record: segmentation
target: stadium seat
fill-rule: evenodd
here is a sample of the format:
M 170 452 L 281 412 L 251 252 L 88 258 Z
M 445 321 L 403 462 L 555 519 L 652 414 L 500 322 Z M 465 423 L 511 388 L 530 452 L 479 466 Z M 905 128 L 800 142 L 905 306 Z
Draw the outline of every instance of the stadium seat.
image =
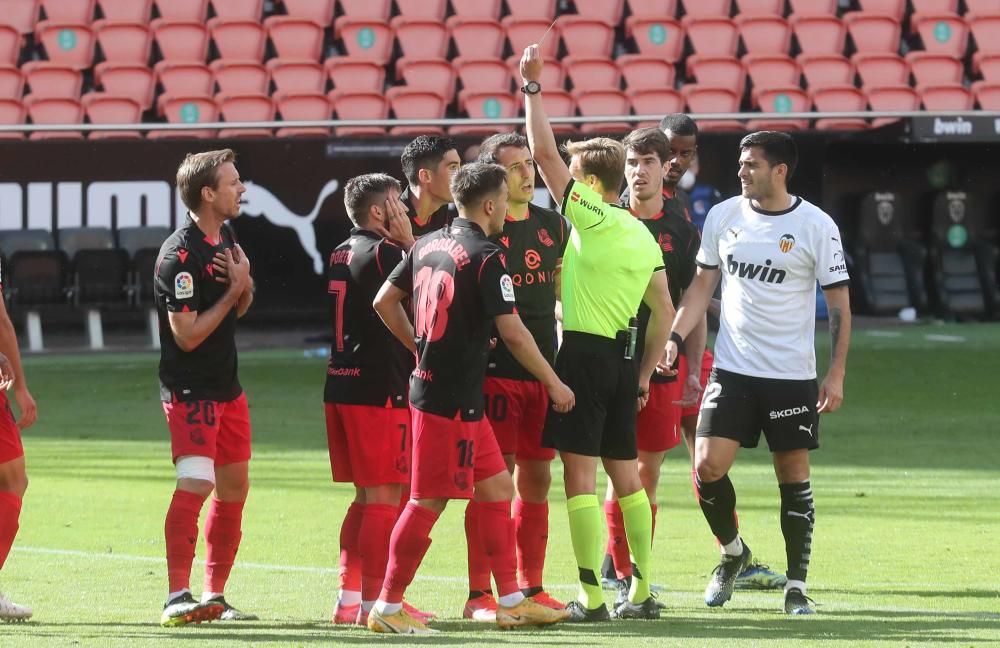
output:
M 384 67 L 375 61 L 342 56 L 329 58 L 324 62 L 324 67 L 330 79 L 333 83 L 334 90 L 345 91 L 359 91 L 380 92 L 384 89 L 386 72 Z
M 94 72 L 95 83 L 102 88 L 106 95 L 120 97 L 127 97 L 137 102 L 143 111 L 152 108 L 156 85 L 156 77 L 153 70 L 145 65 L 127 64 L 117 64 L 105 62 L 96 66 Z
M 844 56 L 831 54 L 823 55 L 810 55 L 804 54 L 799 56 L 797 61 L 810 91 L 825 87 L 848 85 L 853 85 L 855 74 L 854 64 Z
M 462 90 L 459 94 L 458 104 L 459 110 L 467 112 L 469 118 L 477 119 L 516 118 L 518 113 L 518 102 L 510 93 L 484 90 Z M 496 126 L 461 125 L 449 127 L 449 134 L 480 135 L 489 135 L 498 131 Z
M 905 85 L 893 86 L 883 85 L 865 86 L 869 105 L 873 111 L 914 111 L 920 109 L 920 97 L 915 90 Z M 872 127 L 876 128 L 899 121 L 897 118 L 878 118 L 873 121 Z
M 58 235 L 60 247 L 70 261 L 72 278 L 71 294 L 74 306 L 96 308 L 125 305 L 129 302 L 128 260 L 126 252 L 115 247 L 110 229 L 102 227 L 61 228 Z
M 961 58 L 965 55 L 968 45 L 968 38 L 969 30 L 965 22 L 959 16 L 952 14 L 914 14 L 911 19 L 911 29 L 919 34 L 926 52 Z
M 499 59 L 502 55 L 506 37 L 505 30 L 499 22 L 488 18 L 470 17 L 462 15 L 451 16 L 447 21 L 447 25 L 458 52 L 459 56 L 471 58 L 492 58 Z
M 734 113 L 739 111 L 740 103 L 740 98 L 733 89 L 725 88 L 701 87 L 696 84 L 687 84 L 682 87 L 681 91 L 690 112 L 695 113 Z M 744 129 L 744 125 L 741 121 L 729 120 L 701 120 L 699 124 L 699 129 L 709 131 L 721 130 L 728 131 L 740 131 Z
M 33 33 L 39 16 L 39 4 L 38 0 L 5 0 L 3 14 L 0 18 L 0 24 L 12 27 L 21 35 L 25 35 Z
M 699 87 L 721 87 L 731 89 L 742 97 L 746 83 L 746 72 L 740 60 L 734 57 L 726 56 L 711 56 L 691 55 L 686 61 L 687 74 L 698 83 Z
M 159 61 L 154 68 L 158 80 L 165 94 L 194 96 L 211 95 L 214 91 L 214 75 L 207 65 L 200 63 L 189 63 L 174 61 Z
M 485 59 L 458 57 L 451 63 L 465 91 L 506 92 L 511 88 L 511 77 L 507 65 L 502 61 L 489 58 Z
M 630 101 L 634 114 L 639 115 L 659 115 L 677 112 L 684 112 L 685 102 L 683 96 L 677 91 L 667 87 L 653 88 L 627 89 L 626 93 Z M 658 119 L 640 123 L 635 127 L 658 127 Z
M 45 97 L 79 99 L 82 91 L 83 77 L 82 73 L 74 68 L 43 61 L 32 61 L 24 64 L 21 68 L 32 95 L 37 98 Z
M 746 55 L 742 60 L 748 76 L 755 90 L 776 87 L 799 86 L 801 75 L 799 64 L 793 59 L 785 55 Z
M 713 17 L 728 17 L 730 14 L 730 0 L 683 0 L 684 16 Z
M 615 41 L 614 26 L 603 21 L 583 16 L 564 15 L 559 18 L 560 34 L 565 48 L 569 56 L 586 56 L 610 58 Z
M 455 96 L 456 74 L 452 65 L 448 60 L 435 58 L 427 59 L 403 57 L 396 61 L 396 78 L 405 81 L 407 88 L 426 90 L 436 93 L 449 105 Z
M 962 61 L 952 56 L 921 51 L 912 51 L 905 56 L 917 86 L 962 83 L 964 72 L 964 66 Z
M 579 15 L 589 18 L 598 20 L 613 25 L 620 24 L 624 10 L 624 0 L 574 0 L 574 5 Z
M 152 45 L 152 35 L 145 23 L 128 23 L 104 20 L 98 20 L 91 26 L 106 61 L 117 63 L 147 64 L 150 57 Z
M 504 17 L 501 22 L 505 30 L 513 54 L 520 58 L 525 48 L 538 42 L 542 35 L 549 30 L 543 42 L 539 43 L 541 54 L 545 59 L 554 59 L 558 50 L 560 26 L 558 22 L 552 24 L 551 19 L 541 18 L 526 18 L 519 14 L 513 14 Z M 533 0 L 528 1 L 533 4 L 542 4 Z
M 675 66 L 656 56 L 647 56 L 639 54 L 620 55 L 614 60 L 619 67 L 627 89 L 632 90 L 637 90 L 649 88 L 673 88 L 675 79 Z
M 278 92 L 273 96 L 282 122 L 331 120 L 333 115 L 333 105 L 325 94 L 320 94 L 305 92 Z M 316 127 L 287 126 L 279 129 L 276 134 L 279 137 L 320 136 L 326 137 L 330 135 L 330 128 Z
M 415 58 L 445 58 L 448 52 L 449 34 L 447 27 L 441 22 L 428 19 L 416 19 L 405 16 L 397 16 L 391 20 L 391 25 L 395 33 L 396 40 L 404 56 Z
M 105 93 L 90 92 L 82 96 L 81 101 L 90 124 L 113 124 L 142 123 L 142 106 L 132 98 L 117 96 L 110 96 Z M 126 131 L 92 131 L 88 134 L 89 139 L 125 138 L 129 139 L 142 138 L 142 133 L 136 129 Z
M 162 19 L 172 20 L 202 22 L 206 20 L 208 9 L 208 0 L 155 0 L 156 7 Z
M 49 21 L 42 21 L 36 25 L 36 36 L 44 47 L 48 61 L 70 66 L 82 71 L 92 66 L 95 42 L 93 33 L 87 25 L 66 23 L 57 23 Z
M 812 102 L 816 112 L 863 112 L 867 110 L 867 97 L 859 90 L 849 83 L 840 86 L 832 85 L 827 85 L 811 90 Z M 860 118 L 844 118 L 838 117 L 817 119 L 814 127 L 819 130 L 858 130 L 868 128 L 867 120 Z
M 465 18 L 479 18 L 499 21 L 501 10 L 501 0 L 452 0 L 451 4 L 454 9 L 456 15 Z
M 169 123 L 186 124 L 218 122 L 218 108 L 212 96 L 192 96 L 165 94 L 159 97 L 157 101 L 159 112 L 164 115 Z M 174 130 L 152 131 L 146 137 L 155 139 L 183 137 L 188 138 L 212 138 L 216 133 L 212 130 L 195 130 Z
M 152 8 L 152 0 L 98 0 L 97 4 L 106 20 L 148 24 L 150 20 Z
M 792 16 L 798 16 L 815 15 L 836 16 L 838 5 L 838 0 L 789 0 Z
M 736 56 L 739 37 L 739 33 L 735 23 L 727 18 L 695 17 L 688 15 L 681 21 L 695 54 L 707 56 Z
M 83 24 L 88 24 L 93 21 L 95 0 L 41 0 L 40 5 L 48 21 Z
M 1000 14 L 992 15 L 966 15 L 970 30 L 975 41 L 979 55 L 1000 54 Z
M 561 63 L 557 58 L 546 62 L 542 70 L 541 77 L 539 81 L 546 93 L 550 90 L 563 90 L 565 87 L 565 70 Z M 511 77 L 516 88 L 520 88 L 523 83 L 520 73 L 519 66 L 521 55 L 517 54 L 509 57 L 506 62 L 511 72 Z
M 974 98 L 971 92 L 961 84 L 949 84 L 945 85 L 935 85 L 916 88 L 920 95 L 924 110 L 935 111 L 964 111 L 973 109 Z
M 736 0 L 737 16 L 756 16 L 781 17 L 784 13 L 784 0 Z
M 857 0 L 862 11 L 866 13 L 889 16 L 893 18 L 897 21 L 901 21 L 906 10 L 906 0 Z
M 433 20 L 439 22 L 443 22 L 447 11 L 447 0 L 395 0 L 398 9 L 401 15 L 409 18 L 413 18 Z
M 216 96 L 216 101 L 223 121 L 232 122 L 262 122 L 275 120 L 276 112 L 274 103 L 267 94 L 229 94 L 223 93 Z M 266 138 L 272 135 L 271 129 L 265 128 L 233 128 L 220 130 L 218 136 L 222 138 L 237 137 L 261 137 Z
M 576 117 L 576 103 L 572 94 L 563 90 L 550 90 L 542 93 L 543 106 L 548 118 Z M 553 123 L 552 128 L 554 133 L 575 133 L 578 129 L 577 125 L 561 123 Z M 517 93 L 522 95 L 519 100 L 523 103 L 524 99 L 522 93 Z
M 1000 82 L 994 81 L 980 81 L 972 84 L 972 89 L 980 109 L 993 111 L 1000 110 Z
M 963 0 L 967 10 L 966 15 L 996 15 L 1000 14 L 1000 0 Z
M 28 94 L 23 101 L 32 123 L 37 124 L 77 124 L 83 122 L 83 109 L 79 101 L 72 98 L 38 97 Z M 81 131 L 38 131 L 30 134 L 30 140 L 43 139 L 84 139 Z
M 646 56 L 654 56 L 671 63 L 680 60 L 684 47 L 684 32 L 680 22 L 664 16 L 634 15 L 627 18 L 625 24 L 625 35 L 634 39 L 639 54 Z
M 811 110 L 812 106 L 811 98 L 806 92 L 795 86 L 791 86 L 783 88 L 768 88 L 754 93 L 754 102 L 762 112 L 776 113 L 807 112 Z M 808 128 L 809 123 L 808 119 L 782 119 L 775 117 L 765 117 L 747 122 L 747 129 L 751 131 L 762 130 L 804 130 Z
M 842 16 L 855 47 L 858 52 L 874 52 L 897 53 L 900 47 L 901 27 L 898 20 L 889 15 L 875 14 L 863 12 L 849 12 Z
M 339 3 L 345 15 L 352 18 L 358 18 L 373 19 L 379 21 L 388 21 L 391 14 L 391 0 L 339 0 Z
M 319 62 L 323 54 L 324 30 L 320 24 L 310 19 L 284 16 L 273 16 L 266 19 L 264 23 L 271 41 L 278 56 L 287 59 L 299 59 Z
M 340 90 L 335 89 L 328 94 L 334 107 L 337 119 L 342 120 L 387 119 L 389 115 L 389 104 L 383 92 Z M 385 128 L 378 126 L 338 126 L 335 130 L 336 135 L 340 136 L 359 135 L 385 135 Z
M 929 13 L 938 14 L 945 13 L 958 14 L 958 0 L 910 0 L 915 14 L 925 14 Z
M 752 15 L 748 16 L 739 15 L 735 19 L 745 50 L 751 54 L 786 54 L 790 51 L 792 31 L 788 22 L 779 16 Z
M 332 24 L 335 11 L 335 0 L 283 0 L 283 4 L 289 16 L 311 20 L 325 28 Z M 377 16 L 381 19 L 387 20 L 389 15 L 387 10 L 384 15 Z M 372 6 L 378 6 L 381 2 L 368 2 Z M 383 4 L 388 6 L 387 2 Z
M 978 69 L 984 81 L 993 82 L 1000 82 L 1000 55 L 987 55 L 978 60 Z
M 563 59 L 563 64 L 570 82 L 574 90 L 604 89 L 619 90 L 621 83 L 621 72 L 618 66 L 611 60 L 601 57 L 577 57 L 569 56 Z
M 391 57 L 394 40 L 393 32 L 388 23 L 368 18 L 357 18 L 350 16 L 341 16 L 334 22 L 335 37 L 342 41 L 347 55 L 357 58 L 365 58 L 377 61 L 381 64 L 386 64 Z
M 632 15 L 657 15 L 674 18 L 677 14 L 677 8 L 678 4 L 677 0 L 628 0 L 627 4 Z
M 845 24 L 835 16 L 827 15 L 800 15 L 796 14 L 789 19 L 798 44 L 802 52 L 808 54 L 842 54 L 844 50 L 847 32 Z
M 208 54 L 209 33 L 203 23 L 191 21 L 181 21 L 165 19 L 156 19 L 151 24 L 155 39 L 164 60 L 182 61 L 187 63 L 194 62 L 205 62 Z
M 23 250 L 11 254 L 5 269 L 4 284 L 11 307 L 32 310 L 40 306 L 65 304 L 67 300 L 66 271 L 67 262 L 64 254 L 56 250 Z
M 269 69 L 262 64 L 252 61 L 217 59 L 208 66 L 213 73 L 219 92 L 229 94 L 268 94 L 270 85 L 270 76 Z
M 630 114 L 631 105 L 626 95 L 618 90 L 598 90 L 578 90 L 573 92 L 580 115 L 586 117 L 618 116 Z M 633 128 L 629 122 L 613 122 L 584 123 L 579 125 L 580 131 L 584 133 L 613 132 L 627 132 Z
M 997 250 L 995 244 L 987 238 L 987 231 L 993 229 L 992 216 L 984 197 L 963 191 L 941 191 L 934 196 L 931 210 L 929 248 L 931 297 L 940 314 L 981 315 L 994 316 L 1000 299 L 997 287 Z
M 507 6 L 511 15 L 521 18 L 538 18 L 550 22 L 554 19 L 556 12 L 556 0 L 506 0 Z
M 214 18 L 208 21 L 208 27 L 220 57 L 225 59 L 262 62 L 267 39 L 266 32 L 259 22 L 244 20 L 234 20 Z
M 18 68 L 14 66 L 0 66 L 0 99 L 15 99 L 19 101 L 23 93 L 25 84 L 24 76 Z M 506 73 L 506 67 L 504 71 Z
M 402 86 L 390 87 L 386 92 L 386 97 L 396 119 L 404 120 L 409 119 L 444 119 L 447 106 L 445 99 L 435 92 L 419 89 L 413 89 Z M 439 126 L 413 126 L 401 125 L 390 128 L 390 134 L 397 135 L 416 135 L 428 133 L 443 133 L 443 128 Z
M 49 229 L 15 229 L 13 230 L 0 230 L 0 253 L 5 259 L 9 259 L 13 254 L 23 251 L 48 251 L 56 249 L 54 239 Z
M 155 264 L 161 244 L 171 233 L 170 228 L 157 226 L 129 226 L 117 228 L 117 235 L 119 246 L 131 261 L 131 282 L 133 293 L 133 300 L 136 305 L 153 304 L 153 280 Z
M 860 78 L 863 87 L 868 88 L 883 86 L 891 86 L 908 85 L 910 76 L 909 65 L 906 60 L 896 54 L 886 53 L 856 53 L 851 59 Z
M 9 65 L 16 65 L 20 56 L 22 36 L 13 27 L 5 25 L 0 25 L 0 64 Z
M 248 20 L 260 22 L 263 11 L 264 4 L 263 0 L 211 0 L 212 7 L 217 17 L 229 20 Z
M 310 61 L 290 60 L 279 58 L 272 58 L 267 61 L 266 65 L 277 92 L 313 93 L 324 94 L 326 89 L 327 73 L 321 64 Z
M 25 123 L 26 115 L 26 110 L 20 99 L 10 98 L 0 98 L 0 125 L 20 125 Z M 11 132 L 0 132 L 0 139 L 24 139 L 25 135 L 23 132 Z

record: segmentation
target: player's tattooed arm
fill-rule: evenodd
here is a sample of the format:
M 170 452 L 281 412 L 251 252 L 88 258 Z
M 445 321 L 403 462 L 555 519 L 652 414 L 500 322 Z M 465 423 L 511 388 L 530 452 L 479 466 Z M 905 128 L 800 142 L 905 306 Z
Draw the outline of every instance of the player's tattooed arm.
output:
M 839 408 L 843 400 L 843 384 L 846 372 L 846 364 L 852 324 L 849 297 L 847 285 L 824 290 L 824 295 L 828 305 L 830 334 L 831 334 L 831 363 L 826 376 L 821 385 L 817 407 L 819 412 L 832 412 Z

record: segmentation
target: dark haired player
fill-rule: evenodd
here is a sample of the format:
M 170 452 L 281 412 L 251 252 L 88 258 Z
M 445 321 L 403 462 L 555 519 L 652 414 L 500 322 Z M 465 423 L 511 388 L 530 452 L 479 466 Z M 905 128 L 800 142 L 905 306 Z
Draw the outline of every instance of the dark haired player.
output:
M 462 163 L 454 142 L 450 138 L 432 135 L 420 135 L 413 140 L 405 147 L 401 157 L 402 171 L 408 185 L 399 198 L 408 208 L 413 237 L 419 237 L 442 228 L 451 222 L 453 214 L 448 205 L 453 201 L 449 181 Z

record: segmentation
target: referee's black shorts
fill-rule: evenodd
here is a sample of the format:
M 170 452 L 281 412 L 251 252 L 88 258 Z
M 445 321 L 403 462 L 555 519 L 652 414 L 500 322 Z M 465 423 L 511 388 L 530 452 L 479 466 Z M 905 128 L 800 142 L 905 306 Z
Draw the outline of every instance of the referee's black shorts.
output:
M 582 455 L 622 460 L 637 459 L 636 428 L 638 385 L 637 369 L 634 361 L 625 357 L 625 345 L 623 341 L 585 333 L 566 331 L 555 362 L 555 371 L 563 382 L 574 391 L 576 406 L 568 413 L 558 413 L 550 407 L 547 414 L 542 440 L 542 446 Z

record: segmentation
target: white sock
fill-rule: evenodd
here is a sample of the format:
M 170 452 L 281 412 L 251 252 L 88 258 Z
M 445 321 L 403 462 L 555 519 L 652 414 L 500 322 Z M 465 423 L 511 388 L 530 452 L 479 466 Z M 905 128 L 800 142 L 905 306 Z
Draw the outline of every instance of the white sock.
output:
M 365 612 L 370 612 L 374 606 L 376 602 L 375 600 L 370 601 L 366 601 L 362 600 L 361 604 L 362 608 Z
M 201 603 L 204 603 L 214 598 L 222 597 L 224 593 L 218 592 L 220 593 L 206 591 L 201 594 Z
M 403 608 L 402 603 L 388 603 L 381 600 L 377 600 L 373 608 L 381 615 L 385 616 L 394 614 L 398 612 Z
M 743 542 L 738 534 L 737 537 L 730 543 L 721 546 L 722 552 L 723 553 L 729 556 L 740 556 L 743 552 Z
M 806 593 L 806 584 L 804 581 L 792 580 L 788 580 L 783 590 L 787 593 L 791 589 L 799 589 L 804 596 Z
M 525 597 L 521 591 L 514 591 L 516 592 L 506 595 L 500 596 L 498 600 L 499 605 L 509 608 L 517 605 L 525 599 Z
M 185 588 L 178 591 L 168 593 L 167 603 L 182 595 L 185 593 L 190 593 L 190 588 Z
M 361 591 L 340 590 L 338 597 L 338 601 L 341 605 L 348 606 L 357 605 L 361 603 Z

